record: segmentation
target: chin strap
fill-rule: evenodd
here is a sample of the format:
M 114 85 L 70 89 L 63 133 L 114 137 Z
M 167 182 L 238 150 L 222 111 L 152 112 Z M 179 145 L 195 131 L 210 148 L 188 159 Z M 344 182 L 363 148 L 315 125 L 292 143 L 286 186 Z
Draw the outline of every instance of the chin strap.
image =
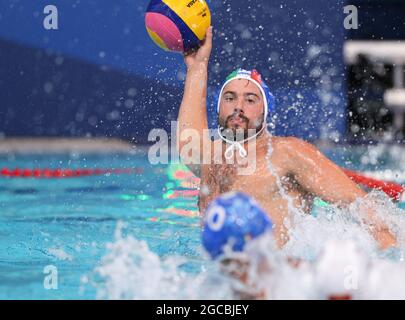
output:
M 218 126 L 217 130 L 219 135 L 221 139 L 229 145 L 226 150 L 224 154 L 225 158 L 228 160 L 234 157 L 235 148 L 236 149 L 238 149 L 239 153 L 239 154 L 242 158 L 246 158 L 247 156 L 247 152 L 244 147 L 243 144 L 255 138 L 260 134 L 263 132 L 267 125 L 263 125 L 261 129 L 254 135 L 248 138 L 241 141 L 233 141 L 226 138 L 222 135 L 221 130 L 222 129 L 223 131 L 223 128 Z

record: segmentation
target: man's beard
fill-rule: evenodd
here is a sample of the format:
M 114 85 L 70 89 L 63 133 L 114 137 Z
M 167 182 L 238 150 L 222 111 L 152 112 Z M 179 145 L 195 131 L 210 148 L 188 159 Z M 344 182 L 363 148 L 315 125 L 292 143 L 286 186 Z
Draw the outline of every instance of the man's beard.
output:
M 221 134 L 227 139 L 233 141 L 240 141 L 245 140 L 262 130 L 264 123 L 263 118 L 256 120 L 254 124 L 250 128 L 250 123 L 251 123 L 250 119 L 245 116 L 239 112 L 235 112 L 224 120 L 223 118 L 219 118 L 219 122 L 221 130 Z M 230 121 L 237 118 L 242 119 L 242 125 L 234 124 L 230 124 Z

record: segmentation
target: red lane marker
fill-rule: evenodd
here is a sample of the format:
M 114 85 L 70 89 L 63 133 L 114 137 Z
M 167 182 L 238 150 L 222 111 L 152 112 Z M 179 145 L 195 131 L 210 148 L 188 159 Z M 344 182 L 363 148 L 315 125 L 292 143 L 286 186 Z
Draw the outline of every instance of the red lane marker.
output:
M 41 175 L 41 170 L 39 169 L 34 169 L 33 172 L 33 176 L 36 177 L 40 177 Z
M 351 295 L 349 294 L 344 294 L 340 295 L 330 295 L 328 298 L 328 300 L 351 300 L 353 299 Z
M 61 169 L 57 169 L 53 171 L 53 177 L 59 178 L 63 176 L 62 174 L 62 170 Z
M 82 169 L 81 171 L 80 169 L 80 174 L 83 176 L 87 176 L 92 175 L 92 171 L 89 169 Z
M 3 168 L 1 171 L 1 175 L 5 176 L 9 176 L 11 175 L 11 171 L 7 168 Z
M 72 177 L 73 175 L 73 171 L 70 169 L 64 169 L 63 172 L 63 176 L 66 177 Z
M 46 168 L 47 169 L 42 170 L 42 176 L 46 177 L 47 178 L 53 177 L 52 176 L 52 171 L 50 169 Z
M 6 168 L 0 169 L 0 176 L 15 178 L 15 177 L 28 178 L 64 178 L 73 177 L 90 176 L 110 174 L 139 174 L 143 172 L 143 168 L 107 169 L 102 169 L 98 168 L 94 169 L 61 169 L 59 168 L 55 169 L 51 169 L 47 168 L 41 169 L 36 168 L 34 169 L 24 169 L 16 168 L 12 169 Z
M 19 168 L 14 169 L 11 173 L 11 176 L 17 177 L 21 176 L 21 172 Z
M 28 169 L 24 169 L 22 173 L 23 178 L 24 177 L 28 177 L 32 176 L 32 171 Z
M 94 174 L 99 175 L 103 174 L 105 172 L 103 170 L 99 169 L 95 169 L 94 172 Z
M 142 168 L 135 168 L 135 172 L 136 174 L 140 174 L 144 172 L 144 169 Z
M 395 201 L 400 201 L 403 196 L 404 196 L 405 192 L 405 187 L 396 183 L 383 181 L 367 177 L 357 172 L 345 169 L 343 169 L 347 176 L 357 183 L 365 186 L 372 189 L 380 189 Z

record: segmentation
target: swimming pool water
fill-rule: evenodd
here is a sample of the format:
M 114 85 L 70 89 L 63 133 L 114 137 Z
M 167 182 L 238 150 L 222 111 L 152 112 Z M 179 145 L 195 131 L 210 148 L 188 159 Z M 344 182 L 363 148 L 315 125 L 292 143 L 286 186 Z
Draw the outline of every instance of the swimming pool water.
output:
M 105 244 L 113 241 L 118 221 L 125 223 L 124 234 L 146 242 L 151 251 L 161 257 L 182 256 L 186 259 L 181 268 L 187 273 L 197 272 L 209 264 L 200 247 L 200 223 L 197 210 L 196 186 L 184 183 L 184 177 L 190 176 L 181 165 L 162 165 L 154 166 L 149 163 L 145 150 L 131 154 L 96 155 L 86 154 L 59 154 L 6 155 L 0 156 L 0 168 L 139 168 L 143 171 L 136 174 L 109 175 L 55 179 L 37 178 L 12 178 L 0 177 L 0 299 L 93 299 L 97 297 L 97 288 L 104 280 L 96 276 L 94 271 L 108 251 Z M 322 150 L 335 162 L 350 169 L 380 171 L 393 170 L 405 172 L 404 149 L 397 146 L 373 147 L 331 148 Z M 44 289 L 44 268 L 49 265 L 56 266 L 58 273 L 58 289 Z M 398 207 L 405 208 L 404 203 L 399 203 Z
M 87 285 L 84 292 L 80 293 L 81 277 L 91 272 L 105 253 L 105 244 L 113 240 L 114 231 L 119 220 L 126 222 L 126 230 L 138 239 L 146 240 L 152 250 L 162 255 L 181 254 L 198 260 L 197 248 L 199 243 L 199 220 L 195 217 L 184 217 L 171 212 L 170 207 L 191 211 L 196 209 L 195 199 L 165 199 L 164 195 L 171 189 L 182 188 L 168 174 L 168 168 L 164 166 L 150 166 L 145 155 L 117 155 L 102 156 L 90 155 L 76 157 L 56 155 L 1 157 L 0 167 L 41 168 L 143 168 L 142 174 L 100 176 L 57 179 L 11 178 L 0 178 L 0 298 L 26 299 L 95 298 L 95 289 Z M 45 290 L 43 286 L 44 277 L 43 268 L 49 264 L 58 267 L 58 290 Z

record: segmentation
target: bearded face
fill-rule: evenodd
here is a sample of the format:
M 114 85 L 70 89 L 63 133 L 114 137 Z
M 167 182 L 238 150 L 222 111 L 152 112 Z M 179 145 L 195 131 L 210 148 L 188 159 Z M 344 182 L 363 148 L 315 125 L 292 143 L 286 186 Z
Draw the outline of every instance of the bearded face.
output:
M 220 102 L 219 124 L 224 129 L 223 134 L 232 140 L 243 140 L 255 134 L 261 130 L 264 124 L 264 101 L 260 90 L 255 84 L 248 80 L 242 79 L 235 79 L 226 85 L 223 91 Z

